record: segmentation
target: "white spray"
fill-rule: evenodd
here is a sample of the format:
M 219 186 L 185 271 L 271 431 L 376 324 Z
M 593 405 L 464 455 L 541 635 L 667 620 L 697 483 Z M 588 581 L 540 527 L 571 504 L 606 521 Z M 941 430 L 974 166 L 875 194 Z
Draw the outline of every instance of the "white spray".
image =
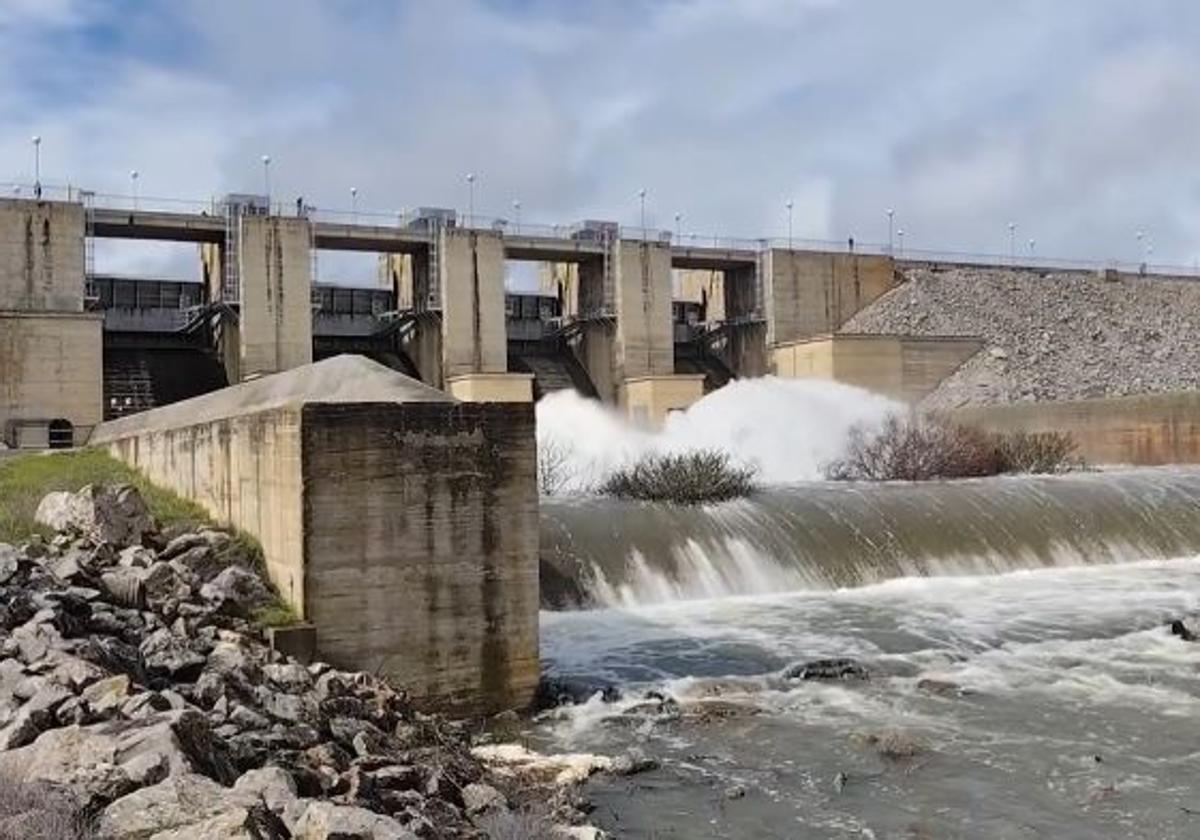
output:
M 549 395 L 537 404 L 538 449 L 544 464 L 552 462 L 562 479 L 558 490 L 577 491 L 596 484 L 611 472 L 648 454 L 707 449 L 723 450 L 736 462 L 757 467 L 762 483 L 780 484 L 821 478 L 821 467 L 841 454 L 851 427 L 857 424 L 875 424 L 902 407 L 889 399 L 855 387 L 822 380 L 790 380 L 768 377 L 736 380 L 700 400 L 684 412 L 673 413 L 659 432 L 637 427 L 608 407 L 569 391 Z

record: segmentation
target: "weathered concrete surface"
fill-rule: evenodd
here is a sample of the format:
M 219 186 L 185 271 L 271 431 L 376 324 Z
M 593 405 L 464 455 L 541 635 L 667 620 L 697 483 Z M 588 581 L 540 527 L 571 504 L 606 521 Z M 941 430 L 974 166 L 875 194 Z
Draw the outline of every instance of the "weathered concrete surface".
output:
M 1026 402 L 965 407 L 955 411 L 954 415 L 964 421 L 999 431 L 1069 431 L 1078 442 L 1081 455 L 1091 464 L 1160 465 L 1176 463 L 1200 463 L 1200 391 L 1183 392 L 1065 401 Z
M 473 373 L 453 377 L 447 381 L 447 390 L 455 398 L 465 402 L 533 402 L 533 374 L 519 373 Z
M 532 405 L 524 404 L 413 403 L 400 405 L 307 405 L 303 412 L 306 546 L 310 620 L 318 626 L 318 648 L 328 660 L 386 672 L 414 695 L 456 707 L 501 709 L 527 704 L 538 682 L 538 528 Z
M 201 503 L 219 520 L 243 528 L 261 541 L 271 579 L 300 615 L 317 626 L 319 654 L 340 666 L 385 672 L 424 705 L 487 712 L 528 703 L 537 684 L 538 530 L 532 405 L 458 402 L 439 391 L 360 357 L 343 356 L 102 425 L 92 439 L 159 483 Z
M 769 347 L 833 332 L 865 306 L 892 288 L 896 283 L 893 261 L 890 257 L 771 249 L 765 253 L 763 261 L 764 306 L 767 325 L 766 342 Z
M 777 345 L 772 352 L 776 375 L 788 378 L 825 378 L 856 386 L 909 403 L 917 403 L 937 388 L 940 383 L 980 350 L 984 342 L 972 337 L 923 337 L 839 334 Z
M 619 400 L 619 384 L 615 374 L 615 325 L 611 321 L 597 320 L 584 323 L 577 334 L 569 341 L 569 347 L 595 387 L 598 398 L 603 402 L 610 405 L 616 405 Z
M 85 441 L 93 426 L 101 421 L 103 412 L 102 379 L 102 313 L 0 312 L 0 440 L 6 437 L 10 421 L 47 421 L 64 418 L 74 425 L 77 444 Z
M 240 218 L 239 256 L 240 300 L 240 375 L 242 379 L 279 372 L 310 363 L 312 358 L 311 259 L 311 231 L 308 219 L 245 215 Z
M 82 312 L 85 286 L 84 213 L 82 204 L 6 198 L 0 200 L 0 310 Z
M 508 369 L 504 298 L 504 249 L 502 236 L 498 232 L 444 228 L 440 238 L 439 266 L 442 324 L 442 374 L 447 380 L 467 373 L 504 373 Z
M 659 427 L 671 412 L 684 410 L 704 396 L 704 376 L 700 374 L 680 374 L 668 376 L 643 377 L 626 380 L 621 388 L 621 403 L 627 414 L 634 422 L 649 427 Z
M 669 244 L 653 241 L 620 240 L 614 243 L 612 259 L 615 271 L 615 300 L 616 328 L 614 344 L 614 375 L 618 381 L 642 377 L 671 375 L 674 370 L 674 346 L 671 316 L 672 290 L 671 256 Z

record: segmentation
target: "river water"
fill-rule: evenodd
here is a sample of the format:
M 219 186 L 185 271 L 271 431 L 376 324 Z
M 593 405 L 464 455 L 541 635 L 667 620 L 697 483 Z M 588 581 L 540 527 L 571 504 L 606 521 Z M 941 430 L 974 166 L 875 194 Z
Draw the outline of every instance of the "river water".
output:
M 1145 838 L 1200 838 L 1200 646 L 1169 634 L 1168 621 L 1200 618 L 1200 469 L 1148 469 L 920 484 L 845 485 L 819 481 L 822 464 L 838 455 L 851 425 L 876 422 L 896 406 L 846 386 L 764 380 L 739 381 L 703 399 L 657 434 L 634 430 L 598 406 L 568 395 L 538 403 L 539 445 L 566 454 L 566 490 L 583 488 L 610 469 L 648 452 L 717 447 L 758 468 L 768 487 L 750 499 L 713 507 L 675 507 L 560 495 L 541 501 L 543 582 L 542 654 L 547 676 L 574 686 L 579 700 L 541 715 L 528 732 L 532 745 L 553 752 L 644 753 L 658 768 L 630 777 L 595 776 L 585 792 L 597 807 L 592 821 L 620 838 Z M 844 679 L 800 679 L 800 665 L 821 659 L 851 659 L 856 669 Z
M 621 700 L 594 699 L 545 714 L 530 735 L 546 750 L 617 754 L 637 749 L 661 763 L 658 769 L 628 778 L 597 777 L 589 786 L 597 824 L 623 838 L 1200 838 L 1200 647 L 1170 635 L 1166 623 L 1200 611 L 1200 471 L 1136 470 L 1049 478 L 847 488 L 819 484 L 770 490 L 752 502 L 715 508 L 675 509 L 580 500 L 544 504 L 543 552 L 581 579 L 590 608 L 542 613 L 543 658 L 550 676 L 617 686 Z M 787 679 L 788 666 L 823 658 L 850 658 L 867 671 L 866 679 Z

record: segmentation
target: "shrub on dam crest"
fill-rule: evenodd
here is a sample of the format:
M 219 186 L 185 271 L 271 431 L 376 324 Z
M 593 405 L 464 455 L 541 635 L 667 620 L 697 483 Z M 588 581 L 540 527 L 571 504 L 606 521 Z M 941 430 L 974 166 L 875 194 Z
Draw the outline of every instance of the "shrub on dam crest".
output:
M 756 490 L 756 469 L 734 464 L 726 453 L 716 450 L 698 450 L 679 454 L 650 454 L 630 466 L 617 470 L 602 482 L 599 488 L 601 494 L 624 499 L 667 502 L 677 504 L 695 504 L 725 501 L 750 495 Z
M 1078 468 L 1083 464 L 1076 455 L 1076 443 L 1070 434 L 1058 432 L 1025 432 L 993 433 L 937 415 L 914 415 L 908 416 L 892 415 L 878 428 L 855 427 L 852 431 L 844 455 L 825 466 L 826 477 L 832 480 L 914 481 L 991 476 L 1006 473 L 1056 473 Z

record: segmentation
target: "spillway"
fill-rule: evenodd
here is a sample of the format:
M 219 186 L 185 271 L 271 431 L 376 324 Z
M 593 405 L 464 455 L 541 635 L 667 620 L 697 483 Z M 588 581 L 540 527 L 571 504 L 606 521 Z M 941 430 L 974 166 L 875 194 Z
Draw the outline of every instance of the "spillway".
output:
M 591 496 L 542 499 L 541 544 L 544 606 L 637 606 L 681 600 L 864 586 L 897 577 L 986 574 L 1050 567 L 1200 555 L 1200 470 L 1173 468 L 1075 473 L 1061 476 L 1011 477 L 948 482 L 871 484 L 815 482 L 766 489 L 749 499 L 722 505 L 693 507 L 624 502 Z

